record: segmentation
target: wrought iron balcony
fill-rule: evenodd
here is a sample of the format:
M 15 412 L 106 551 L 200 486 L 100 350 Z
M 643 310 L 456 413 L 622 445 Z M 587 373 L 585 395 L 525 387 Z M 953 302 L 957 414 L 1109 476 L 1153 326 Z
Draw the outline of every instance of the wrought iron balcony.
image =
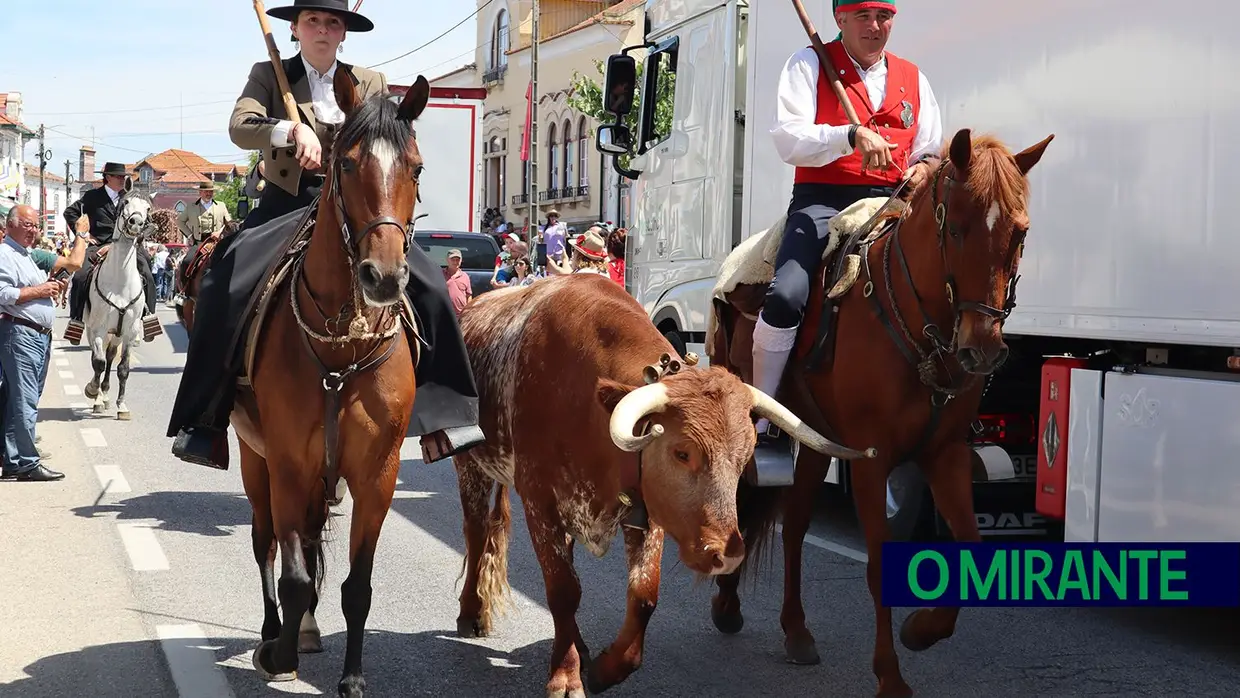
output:
M 505 64 L 486 71 L 483 75 L 483 84 L 487 85 L 501 82 L 508 69 L 507 63 Z

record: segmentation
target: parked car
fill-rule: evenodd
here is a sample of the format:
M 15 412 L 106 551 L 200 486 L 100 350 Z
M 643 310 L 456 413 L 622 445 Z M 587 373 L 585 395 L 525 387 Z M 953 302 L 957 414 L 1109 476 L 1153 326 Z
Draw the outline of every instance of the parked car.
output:
M 471 279 L 472 294 L 476 297 L 492 289 L 490 282 L 500 250 L 499 245 L 493 237 L 487 234 L 461 231 L 415 230 L 414 240 L 431 258 L 445 268 L 448 251 L 458 248 L 462 254 L 462 268 Z

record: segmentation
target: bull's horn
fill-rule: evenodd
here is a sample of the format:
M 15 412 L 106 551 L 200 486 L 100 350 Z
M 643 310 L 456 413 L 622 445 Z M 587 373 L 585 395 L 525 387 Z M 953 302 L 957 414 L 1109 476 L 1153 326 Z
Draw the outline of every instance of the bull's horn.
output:
M 638 452 L 664 433 L 663 426 L 656 424 L 652 425 L 649 432 L 641 436 L 636 436 L 632 433 L 638 421 L 647 415 L 662 410 L 668 402 L 667 387 L 660 383 L 655 383 L 634 389 L 619 402 L 612 411 L 610 422 L 610 435 L 613 442 L 620 449 L 627 452 Z
M 856 460 L 866 458 L 876 458 L 877 450 L 871 446 L 864 451 L 857 451 L 835 443 L 822 436 L 813 430 L 787 408 L 773 398 L 752 386 L 748 386 L 753 396 L 753 410 L 760 416 L 767 419 L 801 443 L 819 453 L 845 460 Z

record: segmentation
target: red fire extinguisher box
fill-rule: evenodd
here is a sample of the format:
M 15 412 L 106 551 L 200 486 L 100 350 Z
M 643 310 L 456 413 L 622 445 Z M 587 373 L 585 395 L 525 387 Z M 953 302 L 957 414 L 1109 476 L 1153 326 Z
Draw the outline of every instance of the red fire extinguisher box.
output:
M 1071 371 L 1075 368 L 1084 368 L 1088 365 L 1085 359 L 1065 357 L 1049 358 L 1043 365 L 1041 376 L 1041 391 L 1038 433 L 1038 448 L 1035 507 L 1037 512 L 1047 517 L 1062 520 L 1065 516 L 1067 488 L 1067 464 Z

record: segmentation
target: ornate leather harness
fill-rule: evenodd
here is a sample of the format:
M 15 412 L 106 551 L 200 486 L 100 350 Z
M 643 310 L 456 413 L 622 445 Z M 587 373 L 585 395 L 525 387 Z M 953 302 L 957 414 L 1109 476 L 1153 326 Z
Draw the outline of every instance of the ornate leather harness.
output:
M 952 331 L 949 339 L 925 310 L 923 298 L 916 288 L 900 238 L 900 230 L 912 207 L 906 207 L 901 215 L 876 235 L 867 237 L 910 180 L 903 180 L 888 199 L 868 221 L 857 229 L 837 254 L 837 276 L 847 252 L 855 249 L 859 251 L 866 280 L 862 296 L 870 300 L 874 313 L 901 353 L 917 371 L 922 384 L 930 389 L 931 417 L 918 443 L 897 463 L 914 458 L 924 449 L 938 428 L 943 409 L 952 399 L 974 387 L 978 379 L 975 373 L 953 378 L 951 365 L 957 352 L 960 328 L 964 312 L 978 312 L 1002 324 L 1016 307 L 1016 287 L 1020 277 L 1014 274 L 1008 283 L 1003 308 L 996 308 L 983 302 L 960 299 L 954 271 L 949 263 L 947 254 L 949 243 L 958 251 L 964 246 L 964 233 L 948 219 L 948 196 L 952 186 L 961 184 L 945 172 L 948 160 L 944 158 L 934 171 L 930 192 L 938 234 L 938 245 L 945 273 L 945 289 L 952 312 Z M 891 271 L 891 259 L 893 248 L 904 280 L 914 297 L 923 324 L 922 333 L 929 343 L 928 349 L 914 337 L 895 297 Z M 824 305 L 818 338 L 805 367 L 812 368 L 822 361 L 831 322 L 838 311 L 838 304 L 829 300 Z M 891 310 L 889 315 L 875 288 L 876 276 L 870 265 L 869 248 L 885 238 L 889 238 L 882 251 L 881 283 Z M 822 425 L 827 423 L 801 374 L 794 382 L 806 403 L 815 409 Z M 1009 265 L 1023 245 L 1023 239 L 1018 239 L 1009 252 Z M 948 377 L 946 382 L 939 380 L 940 370 Z

